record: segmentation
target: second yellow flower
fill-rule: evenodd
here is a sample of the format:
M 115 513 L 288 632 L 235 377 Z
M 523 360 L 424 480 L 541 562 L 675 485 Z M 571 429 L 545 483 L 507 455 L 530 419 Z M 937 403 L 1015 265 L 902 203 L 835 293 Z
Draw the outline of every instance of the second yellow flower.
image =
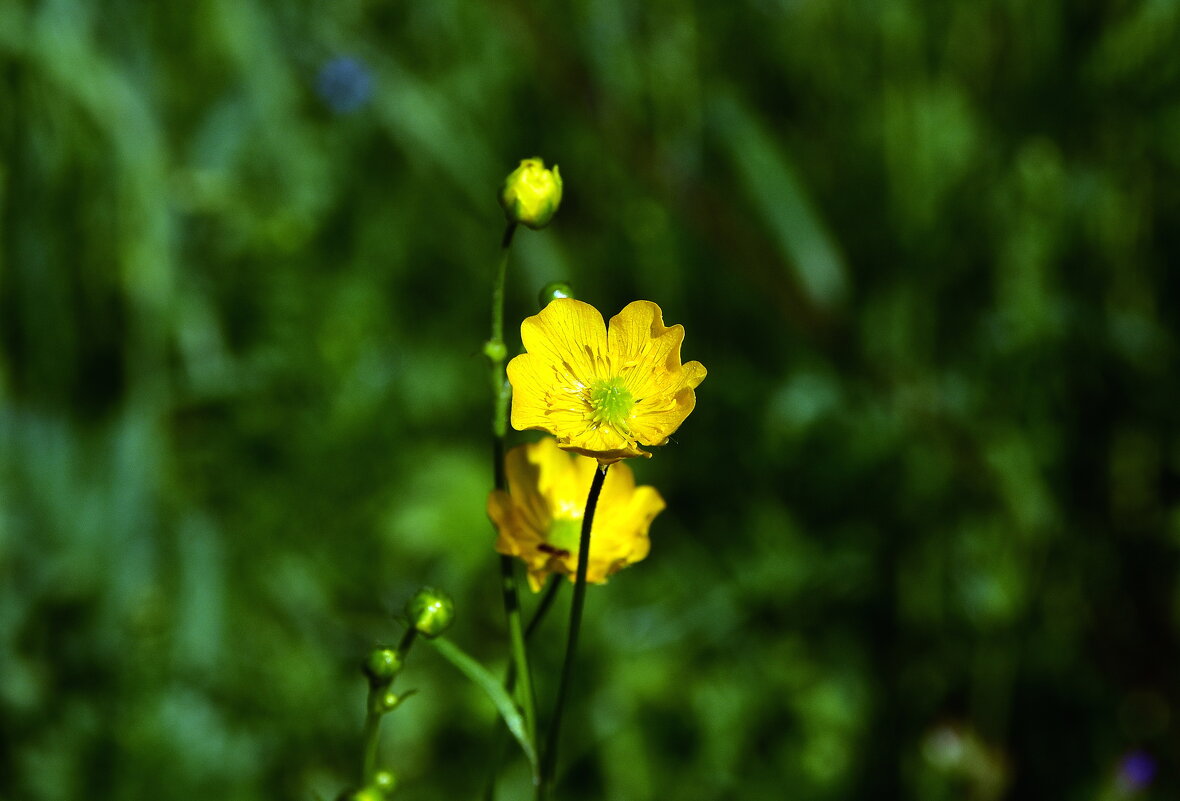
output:
M 503 554 L 520 558 L 527 566 L 530 586 L 536 592 L 549 574 L 561 574 L 575 580 L 584 507 L 595 470 L 601 469 L 595 460 L 564 453 L 551 438 L 511 449 L 504 460 L 508 491 L 494 490 L 488 498 L 488 513 L 499 534 L 495 549 Z M 652 519 L 666 507 L 663 498 L 652 486 L 636 486 L 630 468 L 619 464 L 608 471 L 594 518 L 588 561 L 587 581 L 600 584 L 621 568 L 643 559 L 649 552 L 648 532 Z

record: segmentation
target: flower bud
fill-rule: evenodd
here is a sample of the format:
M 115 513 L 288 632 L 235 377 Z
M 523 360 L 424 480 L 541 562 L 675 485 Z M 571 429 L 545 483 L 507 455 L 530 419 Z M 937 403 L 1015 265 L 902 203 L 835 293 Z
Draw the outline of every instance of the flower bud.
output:
M 378 703 L 381 713 L 388 713 L 395 709 L 409 697 L 414 694 L 413 690 L 402 695 L 398 695 L 392 691 L 388 691 L 383 694 Z
M 385 770 L 381 770 L 376 773 L 369 784 L 384 794 L 388 794 L 396 788 L 397 782 L 396 777 L 392 772 Z
M 568 282 L 560 281 L 555 281 L 546 284 L 540 291 L 538 296 L 539 306 L 543 310 L 552 300 L 563 298 L 575 298 L 572 287 Z
M 364 666 L 365 672 L 372 684 L 377 685 L 387 684 L 402 670 L 403 664 L 402 659 L 395 650 L 387 648 L 379 648 L 372 651 L 369 655 Z
M 502 342 L 489 340 L 484 343 L 483 350 L 485 356 L 494 363 L 502 363 L 507 357 L 507 346 Z
M 535 230 L 545 227 L 556 212 L 562 199 L 562 182 L 557 165 L 550 170 L 545 168 L 541 158 L 522 159 L 519 167 L 506 177 L 500 193 L 500 202 L 510 223 L 519 223 Z
M 412 627 L 425 637 L 432 638 L 441 634 L 451 625 L 454 615 L 454 607 L 452 599 L 444 592 L 427 587 L 419 590 L 407 603 L 406 612 Z

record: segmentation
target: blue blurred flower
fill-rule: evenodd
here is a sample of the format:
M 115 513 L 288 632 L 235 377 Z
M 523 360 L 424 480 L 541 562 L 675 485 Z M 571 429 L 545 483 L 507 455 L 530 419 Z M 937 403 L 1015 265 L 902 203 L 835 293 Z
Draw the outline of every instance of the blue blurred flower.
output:
M 1126 790 L 1132 792 L 1146 788 L 1153 781 L 1157 768 L 1156 760 L 1148 753 L 1138 749 L 1124 755 L 1119 764 L 1118 780 L 1120 785 Z
M 330 60 L 321 68 L 317 80 L 317 89 L 320 96 L 331 109 L 338 113 L 350 113 L 360 108 L 370 100 L 372 93 L 372 74 L 366 65 L 358 59 L 350 56 L 339 56 Z

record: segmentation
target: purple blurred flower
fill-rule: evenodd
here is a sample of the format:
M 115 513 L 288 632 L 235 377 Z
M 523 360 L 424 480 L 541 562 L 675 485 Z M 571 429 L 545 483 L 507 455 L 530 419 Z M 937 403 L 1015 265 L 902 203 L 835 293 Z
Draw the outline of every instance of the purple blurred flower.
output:
M 320 96 L 331 109 L 338 113 L 348 113 L 358 110 L 370 100 L 372 93 L 372 74 L 366 65 L 358 59 L 350 56 L 338 56 L 325 63 L 317 77 L 317 89 Z
M 1119 783 L 1125 790 L 1132 792 L 1144 789 L 1153 781 L 1157 768 L 1156 760 L 1146 751 L 1137 750 L 1128 753 L 1123 756 L 1119 763 L 1118 778 Z

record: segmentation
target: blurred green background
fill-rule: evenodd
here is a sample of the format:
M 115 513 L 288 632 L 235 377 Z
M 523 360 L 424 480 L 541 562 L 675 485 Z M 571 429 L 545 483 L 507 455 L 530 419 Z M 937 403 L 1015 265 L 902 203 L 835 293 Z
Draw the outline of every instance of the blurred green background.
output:
M 851 0 L 489 2 L 9 0 L 0 3 L 0 799 L 329 799 L 356 776 L 365 685 L 356 666 L 372 644 L 397 640 L 400 605 L 423 582 L 451 591 L 459 611 L 453 639 L 499 670 L 507 655 L 485 499 L 491 480 L 484 362 L 492 271 L 502 227 L 497 184 L 526 155 L 561 164 L 566 201 L 550 229 L 518 232 L 508 285 L 508 330 L 534 311 L 540 285 L 561 278 L 609 316 L 634 298 L 652 299 L 688 331 L 684 353 L 710 370 L 677 441 L 634 469 L 670 502 L 654 526 L 652 556 L 590 593 L 576 700 L 567 720 L 565 799 L 938 799 L 1178 797 L 1180 758 L 1180 416 L 1177 371 L 1180 211 L 1180 4 L 1164 0 Z M 420 648 L 399 685 L 422 691 L 386 721 L 386 762 L 402 776 L 404 799 L 475 799 L 485 776 L 493 708 L 431 649 Z M 537 646 L 543 708 L 551 705 L 567 592 Z M 521 765 L 513 763 L 504 798 L 521 797 Z

